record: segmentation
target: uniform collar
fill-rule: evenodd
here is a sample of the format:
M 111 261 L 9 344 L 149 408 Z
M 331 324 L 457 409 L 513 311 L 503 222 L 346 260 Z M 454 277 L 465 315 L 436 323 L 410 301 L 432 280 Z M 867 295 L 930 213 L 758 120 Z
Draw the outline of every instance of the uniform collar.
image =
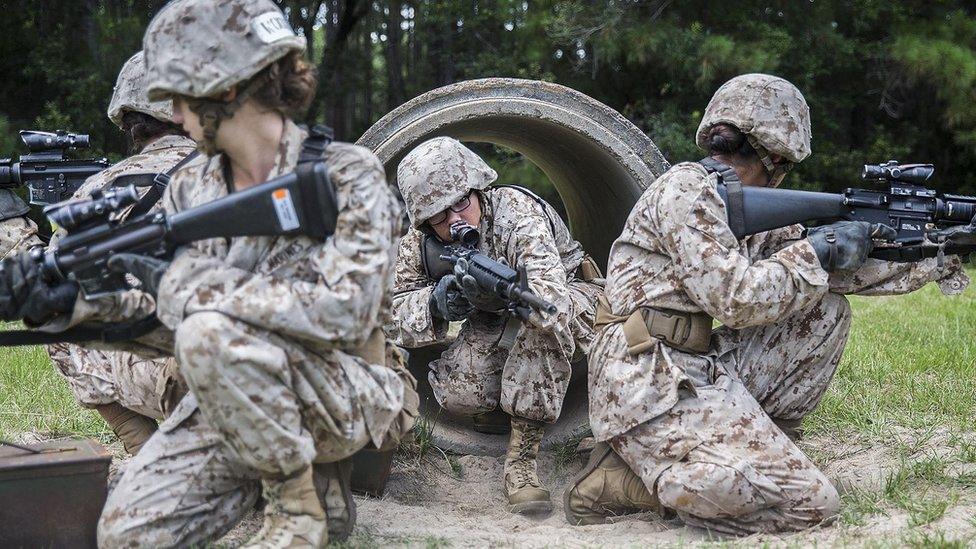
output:
M 188 137 L 177 135 L 166 135 L 156 139 L 144 146 L 142 150 L 139 151 L 140 154 L 168 148 L 179 147 L 195 147 L 196 145 L 194 141 Z

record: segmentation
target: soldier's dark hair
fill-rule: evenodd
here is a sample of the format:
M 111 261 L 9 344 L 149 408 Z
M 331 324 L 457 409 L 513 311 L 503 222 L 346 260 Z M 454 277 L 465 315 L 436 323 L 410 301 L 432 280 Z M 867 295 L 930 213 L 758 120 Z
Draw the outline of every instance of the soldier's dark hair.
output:
M 186 132 L 178 125 L 157 119 L 145 113 L 133 111 L 125 111 L 122 117 L 121 126 L 123 131 L 131 141 L 133 152 L 137 152 L 153 141 L 166 135 L 176 135 L 187 136 Z
M 750 144 L 745 134 L 735 127 L 727 124 L 716 124 L 707 130 L 705 141 L 706 147 L 710 155 L 729 155 L 747 157 L 754 156 L 758 156 L 756 151 Z
M 261 70 L 254 78 L 263 78 L 264 82 L 254 93 L 253 97 L 264 106 L 278 111 L 290 118 L 297 118 L 303 115 L 308 108 L 315 94 L 317 84 L 316 69 L 306 60 L 302 52 L 294 51 Z

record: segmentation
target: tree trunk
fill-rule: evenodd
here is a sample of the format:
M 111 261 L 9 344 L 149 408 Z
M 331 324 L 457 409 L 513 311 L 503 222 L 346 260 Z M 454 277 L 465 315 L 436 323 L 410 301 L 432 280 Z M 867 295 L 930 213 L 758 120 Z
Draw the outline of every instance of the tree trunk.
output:
M 401 47 L 402 34 L 400 26 L 402 21 L 402 3 L 398 0 L 391 0 L 389 4 L 389 13 L 385 16 L 387 40 L 384 47 L 384 55 L 388 88 L 386 108 L 392 110 L 407 100 L 403 72 L 402 54 Z

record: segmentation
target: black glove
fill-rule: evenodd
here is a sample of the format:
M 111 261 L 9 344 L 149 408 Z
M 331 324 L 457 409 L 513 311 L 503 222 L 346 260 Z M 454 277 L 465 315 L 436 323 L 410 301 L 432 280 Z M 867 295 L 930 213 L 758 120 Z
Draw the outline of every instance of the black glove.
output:
M 874 246 L 872 239 L 894 240 L 897 236 L 897 231 L 887 225 L 860 221 L 840 221 L 832 224 L 809 229 L 807 233 L 807 239 L 813 247 L 823 268 L 828 272 L 856 270 L 863 265 Z
M 457 283 L 457 279 L 452 273 L 440 279 L 432 292 L 429 303 L 431 313 L 434 317 L 449 321 L 456 321 L 465 319 L 473 310 L 473 306 L 466 298 Z
M 0 321 L 24 320 L 33 324 L 41 324 L 59 314 L 70 313 L 73 309 L 79 290 L 77 283 L 73 281 L 63 281 L 52 284 L 47 283 L 41 276 L 38 262 L 32 256 L 28 250 L 0 261 Z
M 503 300 L 493 294 L 482 291 L 478 285 L 476 280 L 472 275 L 466 274 L 461 279 L 462 291 L 469 302 L 478 310 L 495 313 L 501 313 L 505 308 L 505 304 Z
M 141 282 L 140 290 L 153 296 L 157 296 L 160 280 L 171 262 L 139 254 L 121 253 L 113 256 L 108 260 L 107 265 L 112 272 L 131 274 Z
M 976 217 L 967 225 L 954 226 L 946 229 L 931 232 L 928 236 L 933 241 L 938 242 L 940 238 L 944 238 L 949 245 L 970 246 L 976 245 Z

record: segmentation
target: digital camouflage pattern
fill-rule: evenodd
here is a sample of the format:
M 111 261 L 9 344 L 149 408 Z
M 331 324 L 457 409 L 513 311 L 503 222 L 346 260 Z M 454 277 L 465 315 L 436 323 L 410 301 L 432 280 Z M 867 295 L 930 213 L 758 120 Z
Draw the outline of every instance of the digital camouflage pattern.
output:
M 31 220 L 25 217 L 12 217 L 0 221 L 0 259 L 37 245 L 42 245 L 43 243 L 37 235 L 38 231 L 37 225 Z
M 249 79 L 261 70 L 292 51 L 305 51 L 306 39 L 295 34 L 281 10 L 270 0 L 178 0 L 170 3 L 155 16 L 145 34 L 143 44 L 148 70 L 147 89 L 150 100 L 163 100 L 175 94 L 198 98 L 211 97 Z
M 98 528 L 98 546 L 119 548 L 202 546 L 223 536 L 251 510 L 261 493 L 260 475 L 254 469 L 247 467 L 223 441 L 222 436 L 206 422 L 199 411 L 196 397 L 189 392 L 168 419 L 160 424 L 159 429 L 133 458 L 124 466 L 121 479 L 109 494 Z
M 232 526 L 250 495 L 250 478 L 281 478 L 305 470 L 314 461 L 332 462 L 348 456 L 371 441 L 378 446 L 395 441 L 411 426 L 417 403 L 412 380 L 388 344 L 386 364 L 371 364 L 355 355 L 357 348 L 387 320 L 401 208 L 386 183 L 380 162 L 368 149 L 335 142 L 324 153 L 341 208 L 335 234 L 323 243 L 306 237 L 248 237 L 202 241 L 187 247 L 173 262 L 160 283 L 158 317 L 175 332 L 177 362 L 195 399 L 184 401 L 140 452 L 135 464 L 127 469 L 109 500 L 100 525 L 101 543 L 109 545 L 197 545 Z M 223 154 L 194 162 L 173 179 L 164 198 L 164 208 L 171 214 L 227 195 Z M 294 170 L 306 132 L 288 121 L 268 180 Z M 215 452 L 216 439 L 230 450 Z
M 709 129 L 716 124 L 725 123 L 735 126 L 744 133 L 753 137 L 770 153 L 779 155 L 796 164 L 811 154 L 811 125 L 809 108 L 801 92 L 791 83 L 781 78 L 765 74 L 754 73 L 734 77 L 719 88 L 708 104 L 698 129 L 696 141 L 699 148 L 706 149 L 705 138 Z
M 549 204 L 544 209 L 536 199 L 517 189 L 501 187 L 483 190 L 480 251 L 492 258 L 503 259 L 515 268 L 525 266 L 529 286 L 539 297 L 554 304 L 558 312 L 544 317 L 535 312 L 521 328 L 511 352 L 497 346 L 503 329 L 504 317 L 478 311 L 466 321 L 458 337 L 441 356 L 430 364 L 429 380 L 439 403 L 447 410 L 466 415 L 495 409 L 499 404 L 506 413 L 538 421 L 553 422 L 558 416 L 570 377 L 570 362 L 575 354 L 587 353 L 590 348 L 596 301 L 602 290 L 602 278 L 588 282 L 581 279 L 579 272 L 585 252 Z M 394 286 L 393 319 L 388 331 L 405 347 L 416 347 L 445 340 L 449 323 L 431 316 L 428 304 L 435 283 L 424 274 L 421 252 L 423 233 L 412 227 L 401 241 Z M 411 200 L 423 198 L 422 194 L 403 193 L 409 209 Z
M 173 123 L 173 108 L 171 100 L 155 101 L 150 101 L 146 93 L 146 72 L 143 52 L 141 51 L 131 57 L 123 66 L 119 74 L 107 112 L 109 119 L 117 126 L 121 128 L 122 118 L 126 111 L 137 112 L 149 115 L 158 120 Z
M 486 189 L 497 177 L 497 173 L 476 154 L 455 139 L 448 137 L 438 137 L 422 143 L 408 153 L 397 168 L 397 182 L 407 208 L 407 213 L 414 228 L 418 228 L 430 218 L 450 207 L 473 190 Z
M 597 440 L 607 440 L 669 508 L 694 525 L 735 533 L 807 527 L 836 513 L 837 494 L 826 479 L 769 419 L 800 420 L 818 405 L 841 356 L 850 326 L 850 308 L 841 293 L 886 294 L 905 293 L 939 278 L 944 290 L 961 291 L 968 282 L 955 260 L 940 274 L 934 260 L 913 264 L 895 264 L 871 260 L 855 273 L 826 274 L 798 225 L 736 241 L 728 226 L 725 207 L 716 190 L 716 178 L 694 162 L 676 165 L 651 185 L 638 201 L 610 254 L 606 294 L 612 313 L 624 316 L 642 306 L 707 313 L 724 325 L 713 331 L 710 351 L 705 355 L 688 354 L 659 343 L 635 356 L 629 354 L 621 324 L 612 324 L 597 333 L 590 356 L 589 389 L 591 427 Z
M 46 347 L 56 368 L 65 376 L 76 399 L 82 406 L 90 407 L 117 402 L 127 408 L 149 417 L 161 420 L 166 414 L 163 404 L 163 396 L 172 384 L 180 382 L 173 358 L 150 358 L 128 352 L 103 350 L 60 342 Z M 195 143 L 188 137 L 169 135 L 157 139 L 148 144 L 139 152 L 88 178 L 74 195 L 72 199 L 84 199 L 90 197 L 92 193 L 109 187 L 116 178 L 125 175 L 166 173 L 197 148 Z M 151 187 L 139 187 L 140 194 L 145 194 Z M 60 230 L 55 236 L 55 241 L 64 234 Z

